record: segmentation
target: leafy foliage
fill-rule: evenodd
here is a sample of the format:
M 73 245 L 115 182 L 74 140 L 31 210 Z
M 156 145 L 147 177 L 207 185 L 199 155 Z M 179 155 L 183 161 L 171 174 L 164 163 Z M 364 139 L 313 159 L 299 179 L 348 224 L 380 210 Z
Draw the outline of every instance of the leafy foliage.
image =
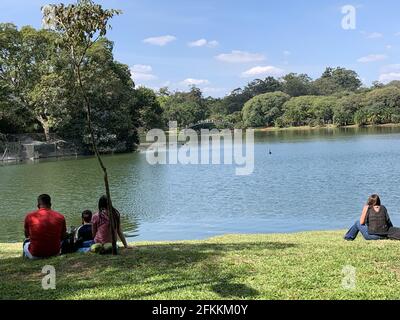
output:
M 283 112 L 282 107 L 290 98 L 290 96 L 284 93 L 280 92 L 275 92 L 273 93 L 268 93 L 256 96 L 250 100 L 244 105 L 243 112 L 243 119 L 245 127 L 256 127 L 269 126 L 274 125 L 277 119 L 281 116 Z

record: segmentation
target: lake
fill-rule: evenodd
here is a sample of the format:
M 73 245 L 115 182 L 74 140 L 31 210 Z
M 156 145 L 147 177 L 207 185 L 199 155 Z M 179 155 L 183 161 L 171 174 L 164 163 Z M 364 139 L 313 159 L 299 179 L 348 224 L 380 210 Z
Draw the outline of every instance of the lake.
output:
M 144 153 L 128 154 L 104 157 L 110 175 L 114 205 L 121 211 L 125 230 L 132 240 L 172 240 L 201 239 L 228 233 L 277 233 L 313 230 L 346 229 L 359 217 L 362 207 L 371 193 L 379 193 L 395 224 L 400 225 L 400 192 L 399 188 L 400 168 L 400 128 L 373 128 L 329 129 L 296 131 L 256 132 L 255 169 L 251 176 L 235 176 L 235 166 L 225 165 L 160 165 L 152 166 L 148 164 Z M 26 213 L 35 209 L 36 197 L 42 193 L 49 193 L 53 199 L 53 208 L 66 216 L 68 226 L 80 224 L 80 212 L 84 209 L 95 210 L 98 198 L 103 192 L 103 180 L 96 159 L 90 158 L 44 161 L 15 165 L 0 165 L 0 242 L 22 241 L 23 237 L 23 220 Z

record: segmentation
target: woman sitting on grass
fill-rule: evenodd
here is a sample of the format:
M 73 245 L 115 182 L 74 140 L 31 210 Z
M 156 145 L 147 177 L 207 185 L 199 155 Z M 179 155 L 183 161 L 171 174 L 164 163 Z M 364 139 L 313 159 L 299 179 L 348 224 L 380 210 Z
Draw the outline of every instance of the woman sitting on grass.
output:
M 112 236 L 108 211 L 108 199 L 106 196 L 102 196 L 99 200 L 98 206 L 99 212 L 92 216 L 92 231 L 95 243 L 92 247 L 90 251 L 98 253 L 112 253 Z M 113 220 L 114 231 L 116 235 L 118 235 L 123 244 L 125 248 L 129 248 L 124 235 L 123 232 L 120 221 L 120 215 L 119 211 L 113 208 L 112 216 Z
M 390 230 L 394 229 L 391 221 L 389 215 L 385 206 L 381 205 L 381 201 L 379 195 L 372 195 L 368 200 L 367 204 L 364 208 L 361 217 L 360 221 L 358 221 L 353 225 L 345 236 L 345 240 L 351 241 L 355 240 L 360 231 L 365 240 L 381 240 L 387 238 Z

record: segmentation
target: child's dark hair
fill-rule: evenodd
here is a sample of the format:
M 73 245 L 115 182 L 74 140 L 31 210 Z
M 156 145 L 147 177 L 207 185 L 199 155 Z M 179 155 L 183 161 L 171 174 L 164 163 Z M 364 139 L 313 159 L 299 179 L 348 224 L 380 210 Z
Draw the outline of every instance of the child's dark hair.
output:
M 82 218 L 85 223 L 90 223 L 92 219 L 92 211 L 88 210 L 86 210 L 82 212 Z
M 106 195 L 101 196 L 98 203 L 99 212 L 106 211 L 108 210 L 108 199 Z M 113 216 L 114 227 L 117 229 L 119 229 L 120 225 L 120 214 L 118 210 L 113 207 L 112 208 L 113 212 L 112 218 Z

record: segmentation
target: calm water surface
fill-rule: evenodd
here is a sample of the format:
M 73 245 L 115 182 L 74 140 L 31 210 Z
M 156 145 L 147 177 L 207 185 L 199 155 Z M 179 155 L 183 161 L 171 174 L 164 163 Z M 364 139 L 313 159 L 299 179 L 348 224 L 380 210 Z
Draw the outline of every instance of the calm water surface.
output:
M 181 165 L 149 166 L 143 153 L 106 157 L 105 161 L 109 169 L 114 203 L 123 214 L 124 228 L 133 240 L 166 240 L 199 239 L 227 233 L 267 233 L 346 228 L 359 217 L 363 205 L 368 195 L 376 192 L 380 194 L 395 224 L 400 225 L 400 128 L 371 128 L 367 129 L 341 129 L 306 131 L 288 131 L 256 133 L 255 174 L 248 176 L 235 176 L 235 166 L 185 166 Z M 95 210 L 98 197 L 103 193 L 102 176 L 94 157 L 68 160 L 50 161 L 17 165 L 0 166 L 0 241 L 20 241 L 23 236 L 23 220 L 26 212 L 35 209 L 35 200 L 38 194 L 49 193 L 53 198 L 54 208 L 66 216 L 68 225 L 78 225 L 80 212 L 84 209 Z

